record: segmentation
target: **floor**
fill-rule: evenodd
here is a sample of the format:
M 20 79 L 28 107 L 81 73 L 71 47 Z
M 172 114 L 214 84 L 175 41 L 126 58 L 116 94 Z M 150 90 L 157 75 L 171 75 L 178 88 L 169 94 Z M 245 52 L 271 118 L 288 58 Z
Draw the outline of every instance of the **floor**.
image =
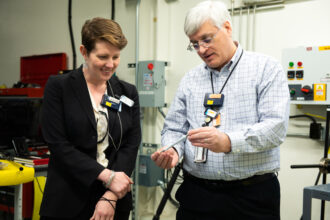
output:
M 324 142 L 316 141 L 306 137 L 291 137 L 289 136 L 281 146 L 281 170 L 279 173 L 279 179 L 281 186 L 281 220 L 299 220 L 302 214 L 303 196 L 303 187 L 314 185 L 318 172 L 318 168 L 298 169 L 291 169 L 290 165 L 307 164 L 318 164 L 324 153 Z M 157 208 L 163 194 L 160 187 L 139 187 L 139 212 L 140 220 L 151 220 Z M 171 220 L 175 219 L 176 208 L 168 201 L 161 216 L 160 215 L 160 220 Z M 312 220 L 320 220 L 320 200 L 313 199 L 312 206 Z M 330 202 L 326 202 L 325 220 L 330 220 Z M 330 175 L 328 175 L 327 182 L 330 183 Z M 321 176 L 319 184 L 323 181 Z M 173 195 L 176 189 L 174 189 L 172 193 Z
M 281 146 L 281 170 L 279 173 L 279 179 L 281 186 L 281 220 L 299 220 L 302 214 L 303 196 L 303 187 L 314 185 L 318 172 L 318 168 L 298 169 L 291 169 L 290 165 L 313 164 L 318 164 L 324 153 L 324 142 L 316 141 L 306 137 L 288 136 L 285 141 Z M 136 220 L 151 220 L 156 212 L 158 206 L 163 195 L 163 192 L 160 187 L 147 187 L 139 186 L 139 207 Z M 175 218 L 176 207 L 171 202 L 167 201 L 166 205 L 160 217 L 160 220 L 174 220 Z M 320 220 L 320 200 L 313 199 L 312 209 L 312 220 Z M 330 202 L 326 202 L 325 213 L 325 220 L 330 220 Z M 5 219 L 12 219 L 12 217 L 6 217 L 0 214 L 0 220 Z M 173 198 L 178 185 L 176 185 L 172 191 L 172 196 Z M 330 183 L 330 173 L 327 178 L 327 183 Z M 319 183 L 319 185 L 322 181 L 322 176 Z

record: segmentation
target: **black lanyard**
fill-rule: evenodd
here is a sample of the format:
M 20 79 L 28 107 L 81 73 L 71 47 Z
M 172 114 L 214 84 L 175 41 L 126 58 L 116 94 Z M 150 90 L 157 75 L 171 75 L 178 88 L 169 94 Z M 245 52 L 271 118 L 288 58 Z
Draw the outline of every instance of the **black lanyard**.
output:
M 243 54 L 243 49 L 242 51 L 239 58 L 230 72 L 229 75 L 226 80 L 219 93 L 220 94 L 221 94 L 230 77 L 235 69 L 241 58 Z M 211 70 L 211 81 L 212 91 L 214 95 L 213 77 L 213 74 Z

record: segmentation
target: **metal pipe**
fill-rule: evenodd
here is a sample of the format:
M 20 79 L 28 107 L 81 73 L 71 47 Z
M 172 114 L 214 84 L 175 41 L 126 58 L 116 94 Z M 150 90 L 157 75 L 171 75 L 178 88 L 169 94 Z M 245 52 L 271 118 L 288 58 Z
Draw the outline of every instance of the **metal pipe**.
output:
M 136 27 L 135 32 L 136 37 L 135 42 L 136 43 L 135 48 L 136 46 L 135 55 L 135 84 L 137 87 L 138 71 L 139 54 L 139 14 L 140 0 L 137 0 L 136 9 Z
M 239 42 L 241 45 L 242 41 L 242 15 L 243 9 L 241 6 L 240 10 L 239 23 Z
M 256 5 L 254 5 L 253 12 L 253 25 L 252 29 L 253 27 L 252 32 L 252 51 L 255 51 L 255 39 L 256 33 L 255 35 L 256 31 Z
M 139 215 L 138 211 L 138 207 L 139 194 L 138 190 L 139 178 L 139 160 L 140 150 L 142 146 L 142 140 L 139 147 L 137 158 L 136 159 L 134 176 L 133 195 L 133 199 L 134 206 L 132 212 L 132 220 L 137 220 Z M 135 43 L 136 43 L 135 48 L 136 48 L 135 53 L 135 84 L 137 87 L 138 83 L 138 71 L 139 51 L 139 16 L 140 0 L 137 0 L 136 9 L 136 19 L 135 40 L 136 38 Z M 143 119 L 143 110 L 141 107 L 141 111 L 142 115 L 140 117 L 141 125 L 141 129 L 142 131 Z
M 246 36 L 246 50 L 249 50 L 249 39 L 250 31 L 249 33 L 250 23 L 250 11 L 248 6 L 247 11 L 247 23 L 246 27 L 247 27 L 246 33 L 247 31 Z
M 257 5 L 256 11 L 269 10 L 273 9 L 282 8 L 284 7 L 284 4 L 277 4 L 273 5 L 261 6 Z M 237 14 L 241 13 L 241 9 L 242 10 L 244 14 L 245 13 L 248 11 L 248 7 L 242 7 L 238 8 L 235 8 L 234 11 L 234 15 Z
M 231 16 L 233 16 L 234 6 L 234 0 L 231 0 Z
M 244 4 L 248 7 L 251 6 L 257 4 L 255 5 L 262 6 L 266 6 L 270 5 L 281 4 L 285 2 L 285 0 L 278 0 L 276 1 L 268 1 L 262 2 L 258 1 L 252 2 L 248 4 Z
M 233 27 L 233 21 L 234 23 L 233 16 L 233 12 L 234 4 L 234 0 L 231 0 L 231 5 L 232 13 L 231 11 L 232 24 L 231 24 Z

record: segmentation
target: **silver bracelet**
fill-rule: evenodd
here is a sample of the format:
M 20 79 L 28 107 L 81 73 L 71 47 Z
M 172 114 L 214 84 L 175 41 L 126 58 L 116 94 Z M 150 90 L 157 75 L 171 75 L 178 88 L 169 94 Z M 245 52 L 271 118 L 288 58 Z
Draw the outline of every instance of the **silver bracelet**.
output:
M 115 171 L 111 170 L 111 173 L 109 178 L 108 181 L 103 183 L 105 188 L 109 188 L 109 187 L 111 184 L 115 176 Z

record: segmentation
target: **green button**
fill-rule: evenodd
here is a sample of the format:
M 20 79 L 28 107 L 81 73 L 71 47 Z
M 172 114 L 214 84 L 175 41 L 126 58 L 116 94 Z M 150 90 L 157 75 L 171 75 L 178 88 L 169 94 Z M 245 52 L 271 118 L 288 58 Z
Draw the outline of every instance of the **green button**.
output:
M 289 62 L 289 66 L 292 67 L 294 66 L 294 62 Z

